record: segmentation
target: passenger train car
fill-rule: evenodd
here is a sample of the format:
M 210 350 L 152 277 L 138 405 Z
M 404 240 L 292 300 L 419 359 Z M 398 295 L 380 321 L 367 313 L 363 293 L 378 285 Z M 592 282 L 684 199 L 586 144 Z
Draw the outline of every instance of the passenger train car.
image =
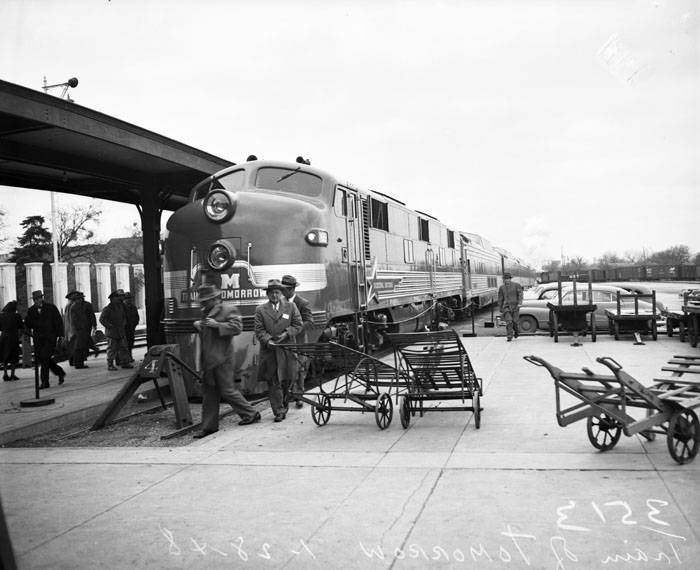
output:
M 165 311 L 163 325 L 168 342 L 180 344 L 183 359 L 197 367 L 199 349 L 193 323 L 200 313 L 196 290 L 203 283 L 214 283 L 221 288 L 223 301 L 237 305 L 242 315 L 244 333 L 235 339 L 237 371 L 244 392 L 260 392 L 256 379 L 257 345 L 252 332 L 256 305 L 266 301 L 264 289 L 269 281 L 291 273 L 300 284 L 296 291 L 312 303 L 314 326 L 308 340 L 332 340 L 367 351 L 381 346 L 384 332 L 420 330 L 434 322 L 464 315 L 471 305 L 484 306 L 494 301 L 504 269 L 520 274 L 519 260 L 498 251 L 480 236 L 450 228 L 428 214 L 409 209 L 403 202 L 379 192 L 357 188 L 303 162 L 293 163 L 255 160 L 228 168 L 209 177 L 192 190 L 188 204 L 173 213 L 168 221 L 163 256 Z M 529 271 L 530 284 L 534 282 L 534 272 Z

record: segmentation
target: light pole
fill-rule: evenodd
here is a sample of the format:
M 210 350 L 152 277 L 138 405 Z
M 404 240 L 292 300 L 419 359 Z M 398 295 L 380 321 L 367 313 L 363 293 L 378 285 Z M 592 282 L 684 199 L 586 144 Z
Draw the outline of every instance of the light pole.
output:
M 60 87 L 64 88 L 61 93 L 60 98 L 65 98 L 69 102 L 74 102 L 68 94 L 68 88 L 75 88 L 78 84 L 78 79 L 74 77 L 67 80 L 66 82 L 52 85 L 47 85 L 46 75 L 44 77 L 44 83 L 43 88 L 44 92 L 48 94 L 48 90 L 52 88 Z

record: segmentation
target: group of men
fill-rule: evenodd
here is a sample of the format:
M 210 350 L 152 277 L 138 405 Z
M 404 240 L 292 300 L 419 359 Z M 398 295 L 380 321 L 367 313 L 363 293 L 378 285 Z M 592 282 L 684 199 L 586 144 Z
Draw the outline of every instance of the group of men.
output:
M 37 290 L 32 293 L 33 304 L 29 308 L 24 322 L 25 333 L 33 339 L 37 363 L 40 369 L 40 389 L 50 388 L 49 377 L 50 372 L 57 376 L 59 385 L 64 383 L 66 372 L 56 361 L 57 352 L 67 353 L 69 365 L 77 369 L 88 368 L 86 361 L 91 350 L 97 355 L 98 350 L 93 340 L 97 329 L 97 322 L 92 304 L 86 300 L 83 292 L 75 290 L 65 295 L 68 301 L 62 317 L 57 307 L 45 300 L 43 291 Z M 124 368 L 132 368 L 133 357 L 131 352 L 133 348 L 135 329 L 139 321 L 139 315 L 129 293 L 119 289 L 109 296 L 110 302 L 100 314 L 100 322 L 105 328 L 105 334 L 108 340 L 107 356 L 108 370 L 116 370 L 115 361 Z
M 309 301 L 295 293 L 299 283 L 292 275 L 284 275 L 282 280 L 270 279 L 265 289 L 268 301 L 255 308 L 254 333 L 260 344 L 260 354 L 258 374 L 260 380 L 267 382 L 270 402 L 275 422 L 282 422 L 286 417 L 290 392 L 297 408 L 303 406 L 300 396 L 304 391 L 304 382 L 307 372 L 307 362 L 290 351 L 284 350 L 283 345 L 298 342 L 305 342 L 308 329 L 312 326 L 312 314 Z M 219 411 L 219 401 L 225 401 L 241 418 L 238 425 L 247 425 L 260 421 L 261 415 L 247 401 L 236 387 L 234 381 L 234 351 L 232 337 L 240 334 L 242 327 L 241 317 L 235 306 L 222 303 L 220 290 L 214 285 L 204 285 L 198 289 L 202 318 L 194 323 L 201 337 L 203 382 L 202 429 L 193 437 L 202 438 L 218 431 Z

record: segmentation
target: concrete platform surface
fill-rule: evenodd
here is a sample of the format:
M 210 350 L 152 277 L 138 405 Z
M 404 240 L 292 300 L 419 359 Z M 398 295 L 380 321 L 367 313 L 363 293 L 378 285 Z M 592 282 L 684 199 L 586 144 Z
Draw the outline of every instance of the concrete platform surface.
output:
M 481 429 L 475 429 L 471 412 L 428 413 L 403 430 L 396 412 L 390 428 L 380 432 L 372 414 L 333 412 L 326 427 L 315 426 L 308 407 L 290 410 L 286 421 L 274 424 L 268 411 L 259 424 L 225 430 L 181 448 L 62 448 L 0 449 L 0 493 L 19 568 L 301 568 L 697 568 L 700 557 L 700 459 L 682 466 L 673 461 L 661 436 L 651 443 L 639 436 L 623 437 L 614 449 L 601 454 L 589 443 L 584 421 L 561 429 L 556 423 L 553 381 L 547 371 L 527 363 L 522 357 L 533 353 L 568 371 L 586 366 L 603 373 L 596 356 L 611 356 L 645 385 L 674 354 L 700 355 L 699 350 L 665 337 L 642 346 L 604 336 L 574 348 L 566 336 L 556 345 L 548 337 L 534 336 L 508 343 L 498 336 L 462 339 L 485 386 Z

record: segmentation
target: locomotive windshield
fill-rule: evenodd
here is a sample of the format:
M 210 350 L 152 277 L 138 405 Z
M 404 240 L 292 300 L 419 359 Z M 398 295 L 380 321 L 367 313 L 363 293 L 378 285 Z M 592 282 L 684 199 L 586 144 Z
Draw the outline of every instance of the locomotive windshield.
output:
M 231 191 L 239 191 L 244 190 L 245 174 L 245 170 L 240 169 L 235 171 L 225 174 L 217 178 L 212 178 L 198 185 L 195 189 L 194 201 L 204 198 L 211 190 L 218 189 L 225 189 Z
M 296 169 L 289 168 L 269 167 L 262 167 L 258 170 L 255 183 L 255 187 L 263 189 L 279 191 L 302 195 L 310 197 L 317 197 L 321 195 L 322 191 L 322 178 L 316 175 L 301 171 L 300 167 Z

